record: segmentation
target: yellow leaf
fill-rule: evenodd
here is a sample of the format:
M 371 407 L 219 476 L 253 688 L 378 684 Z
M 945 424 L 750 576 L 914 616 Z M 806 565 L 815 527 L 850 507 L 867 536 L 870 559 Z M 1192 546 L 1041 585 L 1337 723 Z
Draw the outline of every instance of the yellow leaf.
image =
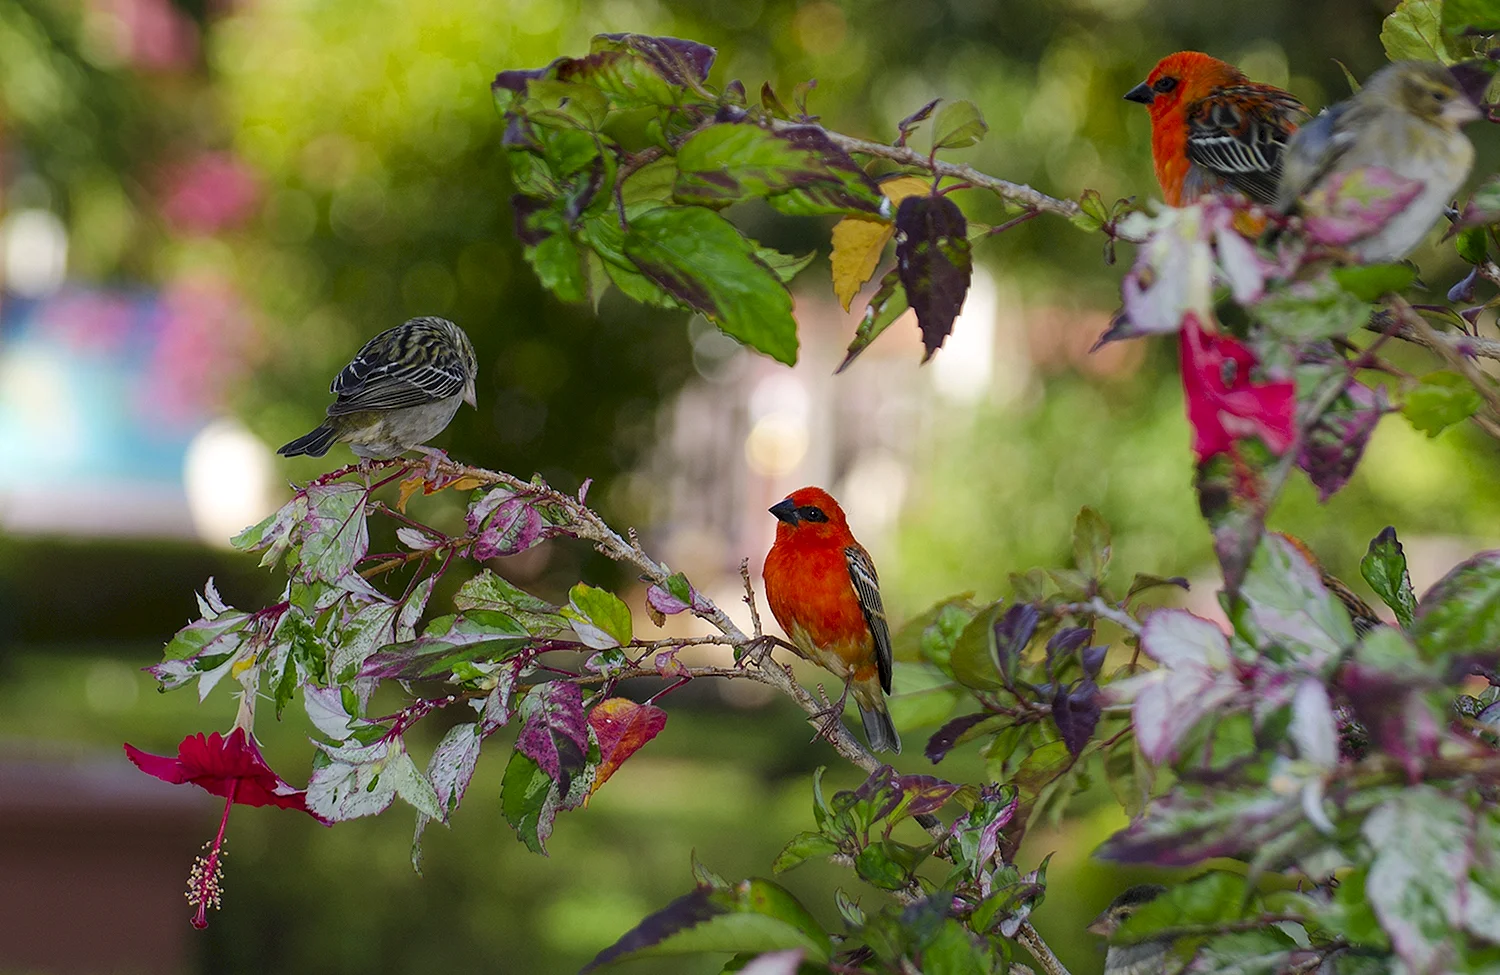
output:
M 416 474 L 401 481 L 399 487 L 399 494 L 397 506 L 398 510 L 404 514 L 409 500 L 418 493 L 423 491 L 426 483 L 424 477 L 420 474 Z
M 452 483 L 448 487 L 456 491 L 469 491 L 481 486 L 484 482 L 477 477 L 470 475 L 466 475 L 459 478 Z
M 885 246 L 894 234 L 894 221 L 860 217 L 845 217 L 833 229 L 831 262 L 834 291 L 847 312 L 854 296 L 873 275 Z M 931 182 L 917 177 L 900 176 L 880 184 L 882 191 L 894 205 L 906 197 L 930 192 Z

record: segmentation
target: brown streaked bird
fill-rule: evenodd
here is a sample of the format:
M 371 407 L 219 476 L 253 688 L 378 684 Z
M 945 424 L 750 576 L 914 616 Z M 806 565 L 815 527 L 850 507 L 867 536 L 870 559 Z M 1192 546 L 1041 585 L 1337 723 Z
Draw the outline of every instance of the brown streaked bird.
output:
M 828 719 L 835 722 L 851 692 L 862 717 L 865 734 L 872 750 L 899 752 L 902 744 L 886 707 L 885 694 L 890 693 L 893 661 L 891 639 L 879 591 L 878 576 L 868 552 L 854 539 L 840 505 L 822 488 L 808 487 L 797 490 L 768 510 L 778 519 L 776 538 L 762 569 L 767 601 L 774 616 L 800 654 L 844 680 L 844 690 Z
M 329 386 L 336 400 L 327 409 L 327 419 L 315 429 L 279 448 L 279 454 L 323 456 L 334 443 L 345 441 L 360 458 L 387 459 L 419 446 L 444 430 L 463 402 L 476 407 L 477 358 L 466 332 L 453 322 L 437 317 L 418 317 L 381 333 L 368 341 Z
M 1130 945 L 1110 945 L 1107 951 L 1104 971 L 1106 975 L 1159 975 L 1164 972 L 1171 943 L 1170 939 L 1162 941 L 1147 941 Z M 1088 932 L 1111 939 L 1122 924 L 1142 906 L 1151 902 L 1168 889 L 1158 884 L 1141 884 L 1130 887 L 1117 896 L 1087 927 Z

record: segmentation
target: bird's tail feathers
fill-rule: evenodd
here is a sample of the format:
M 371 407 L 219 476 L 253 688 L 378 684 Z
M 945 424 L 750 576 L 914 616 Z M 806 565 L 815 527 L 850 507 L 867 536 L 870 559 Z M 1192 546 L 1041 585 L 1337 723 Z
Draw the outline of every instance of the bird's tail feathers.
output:
M 287 443 L 278 449 L 277 453 L 288 457 L 300 455 L 319 457 L 324 455 L 336 441 L 337 431 L 328 423 L 324 423 L 308 433 Z
M 888 751 L 899 754 L 901 750 L 901 741 L 882 700 L 879 707 L 867 708 L 861 704 L 860 709 L 866 739 L 872 751 Z

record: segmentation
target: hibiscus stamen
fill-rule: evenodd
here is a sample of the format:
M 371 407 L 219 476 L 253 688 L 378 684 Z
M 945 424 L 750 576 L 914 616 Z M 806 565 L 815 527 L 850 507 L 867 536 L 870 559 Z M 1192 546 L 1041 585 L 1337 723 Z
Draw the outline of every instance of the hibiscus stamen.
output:
M 238 780 L 232 780 L 217 834 L 211 844 L 204 844 L 210 851 L 207 855 L 196 857 L 190 873 L 187 895 L 188 903 L 198 909 L 191 922 L 195 928 L 201 930 L 207 927 L 206 913 L 208 909 L 219 910 L 221 903 L 223 875 L 222 861 L 227 855 L 223 848 L 227 823 L 238 786 Z

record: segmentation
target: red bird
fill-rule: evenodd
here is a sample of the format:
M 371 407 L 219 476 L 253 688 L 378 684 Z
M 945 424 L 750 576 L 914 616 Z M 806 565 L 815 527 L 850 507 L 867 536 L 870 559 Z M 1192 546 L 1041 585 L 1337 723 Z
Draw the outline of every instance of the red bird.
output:
M 901 742 L 888 713 L 884 696 L 891 691 L 892 645 L 878 586 L 877 571 L 867 551 L 853 538 L 841 507 L 827 492 L 814 486 L 799 489 L 768 510 L 779 520 L 775 541 L 766 559 L 763 574 L 770 610 L 799 653 L 844 680 L 844 690 L 831 715 L 836 722 L 850 691 L 862 715 L 865 734 L 872 750 L 900 752 Z
M 1249 81 L 1239 69 L 1201 52 L 1182 51 L 1161 59 L 1143 82 L 1124 95 L 1125 99 L 1147 105 L 1152 121 L 1152 150 L 1155 172 L 1167 204 L 1184 207 L 1204 195 L 1236 191 L 1256 202 L 1270 204 L 1276 200 L 1287 139 L 1310 114 L 1300 101 L 1282 89 Z

